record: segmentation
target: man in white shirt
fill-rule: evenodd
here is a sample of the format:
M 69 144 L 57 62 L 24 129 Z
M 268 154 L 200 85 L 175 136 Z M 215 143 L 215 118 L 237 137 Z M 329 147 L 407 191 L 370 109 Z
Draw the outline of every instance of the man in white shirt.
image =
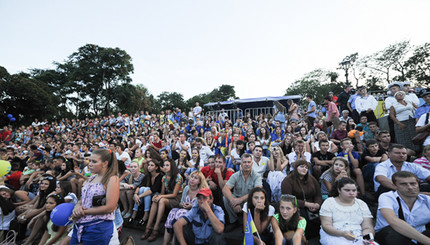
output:
M 391 180 L 393 174 L 399 171 L 407 171 L 412 173 L 416 175 L 420 179 L 425 181 L 430 182 L 430 171 L 414 163 L 406 162 L 407 156 L 407 149 L 403 145 L 397 144 L 393 144 L 390 148 L 388 152 L 389 159 L 377 165 L 375 169 L 374 178 L 374 183 L 375 191 L 379 195 L 384 192 L 394 190 L 398 190 Z M 421 186 L 421 191 L 428 191 L 428 185 L 425 184 Z
M 383 245 L 406 245 L 418 243 L 420 244 L 430 244 L 430 231 L 426 230 L 426 224 L 430 223 L 430 197 L 419 193 L 419 185 L 417 176 L 412 173 L 405 171 L 400 171 L 392 175 L 392 182 L 398 191 L 392 191 L 384 193 L 379 197 L 378 205 L 377 220 L 375 228 L 376 234 L 376 241 Z
M 196 118 L 200 118 L 201 117 L 202 109 L 199 105 L 199 102 L 196 102 L 195 105 L 197 105 L 193 108 L 194 122 L 195 124 L 196 122 Z
M 310 163 L 311 162 L 311 158 L 312 156 L 310 152 L 306 152 L 305 148 L 305 144 L 303 140 L 296 140 L 295 144 L 294 145 L 294 151 L 293 151 L 289 154 L 288 155 L 288 159 L 290 163 L 290 168 L 288 172 L 292 171 L 294 168 L 295 162 L 299 160 L 304 160 Z
M 179 139 L 175 139 L 174 143 L 172 146 L 172 151 L 177 151 L 179 154 L 182 149 L 183 149 L 187 151 L 190 157 L 191 155 L 191 147 L 190 143 L 186 141 L 186 137 L 185 133 L 181 133 Z
M 355 101 L 355 105 L 357 112 L 361 115 L 365 114 L 367 116 L 368 120 L 369 121 L 373 121 L 377 122 L 376 115 L 375 117 L 374 110 L 378 107 L 378 103 L 375 98 L 367 93 L 367 88 L 363 86 L 359 88 L 359 91 L 360 95 Z
M 406 93 L 405 100 L 407 100 L 411 102 L 417 106 L 419 106 L 420 102 L 420 101 L 417 95 L 414 93 L 410 91 L 410 84 L 412 84 L 408 81 L 404 81 L 403 84 L 402 90 Z
M 131 159 L 129 154 L 123 150 L 125 150 L 125 148 L 122 144 L 118 144 L 116 147 L 116 155 L 117 159 L 123 161 L 126 167 L 128 168 L 130 163 L 131 163 Z
M 199 154 L 200 158 L 204 163 L 206 166 L 208 163 L 208 161 L 209 157 L 215 155 L 214 152 L 212 152 L 208 146 L 203 145 L 203 140 L 200 138 L 196 138 L 195 143 L 195 147 L 199 150 Z
M 262 146 L 258 145 L 256 145 L 253 150 L 253 156 L 252 161 L 253 159 L 253 164 L 252 169 L 261 175 L 262 179 L 264 174 L 265 173 L 269 162 L 269 158 L 263 156 L 263 150 Z

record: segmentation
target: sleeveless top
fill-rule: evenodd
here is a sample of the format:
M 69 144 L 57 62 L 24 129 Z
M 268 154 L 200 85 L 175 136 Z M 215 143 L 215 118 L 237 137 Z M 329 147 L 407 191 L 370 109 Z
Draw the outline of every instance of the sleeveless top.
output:
M 88 182 L 82 189 L 82 206 L 84 209 L 93 208 L 92 204 L 93 196 L 103 195 L 107 194 L 103 186 L 103 184 L 99 183 L 94 183 L 90 182 L 98 175 L 94 175 L 92 176 L 91 176 Z M 112 212 L 110 213 L 98 215 L 86 215 L 77 221 L 77 223 L 85 223 L 90 222 L 96 220 L 114 220 L 115 216 L 114 213 L 116 212 Z

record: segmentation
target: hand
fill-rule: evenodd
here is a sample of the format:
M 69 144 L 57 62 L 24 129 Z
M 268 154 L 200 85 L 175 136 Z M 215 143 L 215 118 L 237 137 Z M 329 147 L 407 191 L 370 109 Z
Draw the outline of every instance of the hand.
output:
M 218 175 L 221 175 L 221 169 L 219 168 L 215 168 L 214 173 Z
M 207 212 L 211 209 L 210 204 L 209 206 L 208 200 L 204 200 L 206 201 L 199 202 L 198 204 L 201 210 L 206 213 Z
M 159 203 L 157 202 L 161 199 L 160 195 L 155 195 L 154 197 L 153 195 L 152 201 L 156 203 Z
M 348 231 L 344 231 L 342 235 L 342 236 L 348 240 L 351 240 L 352 241 L 356 239 L 356 238 L 353 234 Z
M 18 218 L 17 218 L 19 223 L 24 223 L 28 220 L 27 219 L 25 215 L 27 213 L 24 212 L 23 214 L 18 216 Z
M 76 205 L 72 213 L 72 219 L 77 220 L 84 216 L 85 216 L 84 210 L 86 210 L 80 205 Z
M 138 195 L 139 194 L 134 194 L 133 199 L 137 205 L 140 205 L 140 199 Z
M 209 188 L 212 190 L 215 190 L 217 187 L 216 183 L 212 181 L 208 181 Z
M 403 130 L 407 128 L 406 127 L 403 123 L 400 123 L 399 126 L 399 128 Z
M 265 209 L 265 205 L 262 203 L 260 203 L 255 206 L 255 211 L 260 212 L 264 210 Z
M 230 202 L 231 206 L 234 207 L 240 204 L 240 200 L 237 198 L 233 198 Z

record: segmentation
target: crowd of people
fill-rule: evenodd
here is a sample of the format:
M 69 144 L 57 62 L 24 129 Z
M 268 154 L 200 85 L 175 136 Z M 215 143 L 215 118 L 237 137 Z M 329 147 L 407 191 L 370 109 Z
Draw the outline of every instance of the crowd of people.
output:
M 89 119 L 64 119 L 52 122 L 35 120 L 32 125 L 16 127 L 5 126 L 0 135 L 0 160 L 8 160 L 11 165 L 10 173 L 0 178 L 0 201 L 1 211 L 0 242 L 4 240 L 9 230 L 15 230 L 22 244 L 118 244 L 123 225 L 138 226 L 142 233 L 141 239 L 153 242 L 164 234 L 163 244 L 224 244 L 224 234 L 240 227 L 245 231 L 249 214 L 257 227 L 253 235 L 255 244 L 306 244 L 307 240 L 319 238 L 321 244 L 358 244 L 375 240 L 381 244 L 430 244 L 430 237 L 425 226 L 430 222 L 430 139 L 429 135 L 430 90 L 421 91 L 419 99 L 407 82 L 395 82 L 389 85 L 385 106 L 389 115 L 386 129 L 377 119 L 374 112 L 379 102 L 362 87 L 355 89 L 348 86 L 337 97 L 332 93 L 325 97 L 322 108 L 315 103 L 311 95 L 307 95 L 303 108 L 295 101 L 288 101 L 286 109 L 275 102 L 272 114 L 248 115 L 237 114 L 233 122 L 225 111 L 214 117 L 205 115 L 197 102 L 187 115 L 179 109 L 163 111 L 159 114 L 139 113 L 133 115 L 121 114 Z M 70 220 L 74 222 L 66 226 L 57 226 L 51 220 L 51 214 L 55 207 L 66 202 L 75 205 Z M 425 133 L 420 144 L 414 144 L 411 139 Z

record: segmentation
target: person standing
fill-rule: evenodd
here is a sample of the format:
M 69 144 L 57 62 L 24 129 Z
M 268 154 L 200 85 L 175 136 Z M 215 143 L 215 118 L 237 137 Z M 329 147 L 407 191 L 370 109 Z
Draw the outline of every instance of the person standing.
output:
M 196 119 L 201 117 L 202 112 L 202 108 L 199 106 L 199 102 L 196 102 L 195 105 L 196 105 L 193 109 L 193 111 L 192 109 L 193 115 L 194 123 L 196 123 Z
M 308 94 L 306 97 L 306 101 L 309 103 L 308 106 L 307 110 L 304 114 L 304 116 L 307 116 L 308 124 L 309 129 L 312 129 L 314 126 L 315 118 L 317 117 L 316 110 L 316 104 L 312 99 L 312 95 Z
M 337 102 L 340 108 L 340 111 L 348 110 L 347 104 L 350 96 L 349 90 L 350 91 L 352 86 L 348 85 L 344 88 L 344 91 L 343 91 L 339 94 Z
M 360 93 L 360 97 L 357 98 L 355 102 L 356 109 L 359 114 L 360 115 L 364 115 L 363 114 L 367 116 L 368 121 L 373 121 L 377 122 L 376 115 L 375 117 L 374 111 L 378 105 L 378 103 L 375 98 L 367 93 L 367 88 L 363 86 L 359 88 Z

